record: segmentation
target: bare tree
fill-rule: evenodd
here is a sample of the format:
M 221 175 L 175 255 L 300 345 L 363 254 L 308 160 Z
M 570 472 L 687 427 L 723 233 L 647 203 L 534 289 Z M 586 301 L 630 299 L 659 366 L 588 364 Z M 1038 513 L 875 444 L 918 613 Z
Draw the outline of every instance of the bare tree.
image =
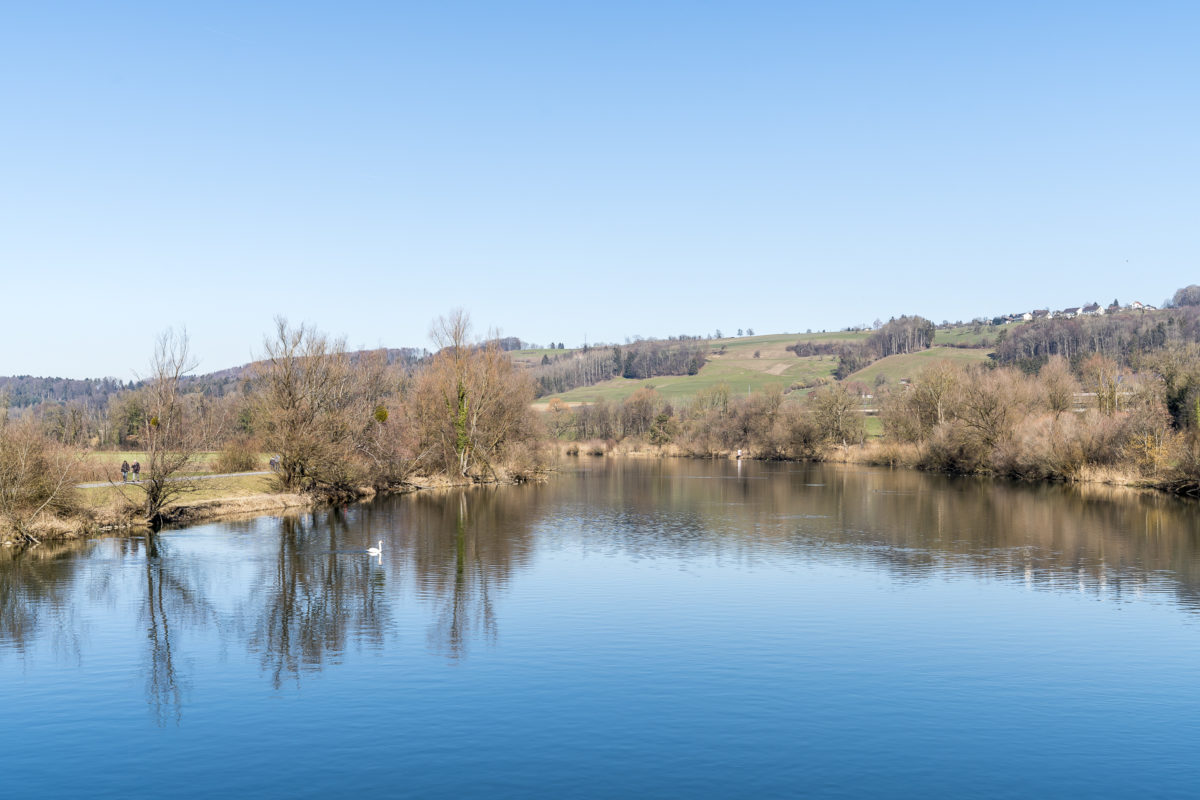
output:
M 341 340 L 331 341 L 310 326 L 290 327 L 285 319 L 277 317 L 275 335 L 265 341 L 265 357 L 258 366 L 252 403 L 256 428 L 267 448 L 279 456 L 278 480 L 283 489 L 341 496 L 354 494 L 368 477 L 364 457 L 380 461 L 384 442 L 377 427 L 386 423 L 389 415 L 381 402 L 387 385 L 386 359 L 368 355 L 353 363 Z
M 498 337 L 492 336 L 485 345 L 472 342 L 469 316 L 460 309 L 435 321 L 431 329 L 431 337 L 440 348 L 429 366 L 417 375 L 412 395 L 415 403 L 414 412 L 426 440 L 441 450 L 446 471 L 458 476 L 497 479 L 497 461 L 507 446 L 532 439 L 533 423 L 530 407 L 533 397 L 533 386 L 528 376 L 515 370 L 510 359 L 496 344 Z
M 865 425 L 860 401 L 842 385 L 830 385 L 811 394 L 809 400 L 815 422 L 827 440 L 839 444 L 845 449 L 851 442 L 860 443 L 865 437 Z
M 195 482 L 185 475 L 187 468 L 195 465 L 196 457 L 203 446 L 203 440 L 187 412 L 181 385 L 182 378 L 197 366 L 197 362 L 191 355 L 186 331 L 178 333 L 169 328 L 158 336 L 145 387 L 141 437 L 147 460 L 138 485 L 144 494 L 143 510 L 146 520 L 152 524 L 162 523 L 164 508 L 179 496 L 195 489 Z
M 1078 383 L 1074 376 L 1066 359 L 1056 355 L 1051 357 L 1038 373 L 1038 381 L 1042 403 L 1057 417 L 1074 408 L 1075 394 L 1078 389 Z
M 0 409 L 0 524 L 6 525 L 20 541 L 37 542 L 34 531 L 36 521 L 45 513 L 62 516 L 73 511 L 73 478 L 81 459 L 81 452 L 45 438 L 31 417 L 11 422 L 6 409 Z
M 1084 386 L 1095 394 L 1097 407 L 1101 414 L 1111 415 L 1119 409 L 1120 394 L 1119 389 L 1122 378 L 1120 365 L 1113 359 L 1104 357 L 1097 353 L 1086 359 L 1080 366 L 1081 375 Z

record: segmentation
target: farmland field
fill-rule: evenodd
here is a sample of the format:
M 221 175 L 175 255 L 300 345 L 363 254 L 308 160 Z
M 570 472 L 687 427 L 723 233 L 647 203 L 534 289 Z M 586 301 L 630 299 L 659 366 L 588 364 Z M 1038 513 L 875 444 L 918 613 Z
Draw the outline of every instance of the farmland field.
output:
M 860 381 L 870 386 L 874 385 L 878 376 L 882 374 L 888 383 L 896 383 L 902 380 L 917 377 L 924 368 L 934 363 L 947 361 L 960 365 L 980 364 L 988 362 L 988 351 L 983 349 L 968 349 L 944 347 L 932 347 L 932 348 L 908 354 L 897 355 L 878 360 L 867 367 L 848 376 L 847 381 Z
M 800 334 L 775 334 L 711 340 L 707 363 L 696 376 L 663 376 L 636 380 L 617 378 L 538 399 L 541 407 L 555 397 L 569 403 L 588 403 L 602 400 L 620 402 L 644 386 L 651 386 L 669 400 L 686 400 L 709 388 L 725 383 L 732 392 L 760 392 L 772 387 L 787 388 L 795 384 L 808 385 L 831 380 L 839 359 L 832 355 L 798 357 L 785 348 L 800 341 L 817 343 L 864 342 L 870 335 L 870 331 L 841 331 L 828 333 Z M 963 364 L 985 362 L 988 350 L 956 347 L 935 347 L 925 351 L 883 359 L 852 375 L 850 379 L 873 384 L 878 374 L 892 382 L 915 375 L 928 364 L 941 359 Z M 982 339 L 983 334 L 975 335 L 970 325 L 939 332 L 935 341 L 945 337 L 960 345 Z M 543 352 L 562 354 L 572 351 L 516 351 L 539 360 Z

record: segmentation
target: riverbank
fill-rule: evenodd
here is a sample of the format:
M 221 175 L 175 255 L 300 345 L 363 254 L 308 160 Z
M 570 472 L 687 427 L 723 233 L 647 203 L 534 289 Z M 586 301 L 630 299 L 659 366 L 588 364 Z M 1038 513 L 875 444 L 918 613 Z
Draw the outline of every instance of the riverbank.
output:
M 938 470 L 924 466 L 922 453 L 919 445 L 890 443 L 873 440 L 862 444 L 829 447 L 817 455 L 805 458 L 784 458 L 774 454 L 766 455 L 747 448 L 742 451 L 742 458 L 748 460 L 783 461 L 803 461 L 912 469 L 916 471 L 946 474 L 965 474 L 948 470 Z M 1193 482 L 1143 476 L 1136 469 L 1084 464 L 1067 474 L 1051 475 L 1006 475 L 982 472 L 970 473 L 978 476 L 1021 480 L 1034 483 L 1062 483 L 1116 487 L 1186 496 L 1200 496 L 1200 486 Z M 599 440 L 560 442 L 559 455 L 566 457 L 588 456 L 597 457 L 738 459 L 738 450 L 721 450 L 703 454 L 693 452 L 674 444 L 655 445 L 630 439 L 617 442 L 606 442 Z
M 167 505 L 163 521 L 170 526 L 190 525 L 224 519 L 303 512 L 329 505 L 329 501 L 312 495 L 268 490 L 272 478 L 247 473 Z M 116 531 L 149 529 L 137 501 L 137 485 L 128 483 L 81 490 L 84 497 L 79 513 L 68 518 L 45 514 L 29 523 L 23 531 L 9 530 L 0 531 L 0 546 L 59 540 L 81 539 Z M 386 490 L 383 494 L 403 494 L 419 491 L 480 485 L 468 479 L 455 480 L 439 475 L 415 477 L 401 486 Z M 379 490 L 366 486 L 359 488 L 349 501 L 358 502 L 380 495 Z

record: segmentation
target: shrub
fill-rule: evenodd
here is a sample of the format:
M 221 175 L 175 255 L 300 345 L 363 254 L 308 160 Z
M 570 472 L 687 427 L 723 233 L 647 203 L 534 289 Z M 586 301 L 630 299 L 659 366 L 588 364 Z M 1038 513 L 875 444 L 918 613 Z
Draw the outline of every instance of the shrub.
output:
M 0 520 L 27 538 L 32 538 L 28 532 L 40 515 L 65 516 L 76 509 L 73 486 L 75 470 L 80 460 L 79 453 L 45 438 L 31 418 L 14 423 L 0 416 Z
M 256 449 L 248 439 L 242 438 L 231 441 L 219 453 L 213 463 L 213 470 L 218 473 L 230 473 L 254 471 L 262 467 L 260 457 Z

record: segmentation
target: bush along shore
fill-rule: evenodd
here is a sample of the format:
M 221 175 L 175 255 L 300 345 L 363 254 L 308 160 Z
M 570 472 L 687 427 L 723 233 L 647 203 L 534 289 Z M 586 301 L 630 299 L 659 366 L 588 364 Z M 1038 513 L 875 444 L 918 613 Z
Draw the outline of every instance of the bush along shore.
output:
M 648 388 L 622 402 L 573 407 L 551 401 L 546 413 L 548 426 L 559 436 L 561 452 L 568 455 L 646 454 L 693 457 L 729 457 L 741 450 L 745 456 L 759 459 L 816 460 L 908 467 L 949 473 L 991 475 L 1030 480 L 1097 482 L 1158 489 L 1186 495 L 1200 495 L 1200 346 L 1188 345 L 1163 351 L 1154 366 L 1136 373 L 1096 354 L 1073 365 L 1064 357 L 1051 355 L 1035 373 L 1016 368 L 935 364 L 900 384 L 876 386 L 871 392 L 840 384 L 825 386 L 802 397 L 777 391 L 734 397 L 725 386 L 704 391 L 686 406 L 676 407 Z
M 915 353 L 931 343 L 934 328 L 917 316 L 887 323 L 857 351 L 843 346 L 836 355 L 843 380 L 740 394 L 720 383 L 671 401 L 646 384 L 622 400 L 573 405 L 554 398 L 534 411 L 536 371 L 516 366 L 497 338 L 475 339 L 466 313 L 457 311 L 434 322 L 431 332 L 435 351 L 351 351 L 313 328 L 278 319 L 254 363 L 223 377 L 194 378 L 187 337 L 168 331 L 158 337 L 143 380 L 88 403 L 0 408 L 0 541 L 32 541 L 133 525 L 157 526 L 237 513 L 269 512 L 428 486 L 516 482 L 544 477 L 551 452 L 716 457 L 737 453 L 753 458 L 833 460 L 1035 480 L 1112 483 L 1200 495 L 1200 287 L 1189 287 L 1176 295 L 1178 307 L 1155 316 L 1038 323 L 998 333 L 994 359 L 969 365 L 933 360 L 905 379 L 880 370 L 871 386 L 852 378 L 860 361 Z M 692 360 L 672 366 L 664 349 L 647 369 L 702 369 L 691 343 Z M 122 460 L 138 462 L 137 483 L 124 486 L 115 467 Z M 616 373 L 616 358 L 605 369 L 583 370 L 592 378 Z M 631 375 L 642 369 L 636 356 L 621 363 Z M 219 482 L 205 476 L 239 472 Z
M 241 513 L 263 513 L 429 487 L 529 481 L 545 476 L 547 450 L 541 423 L 531 406 L 535 394 L 531 376 L 515 367 L 496 341 L 474 340 L 466 313 L 456 312 L 435 322 L 432 333 L 438 351 L 417 363 L 393 361 L 389 351 L 354 353 L 309 326 L 292 327 L 281 318 L 264 343 L 262 358 L 249 369 L 235 392 L 215 397 L 186 380 L 194 365 L 186 338 L 169 331 L 157 339 L 148 377 L 135 389 L 118 396 L 101 418 L 67 419 L 9 409 L 0 420 L 0 542 L 31 542 L 135 525 L 159 526 Z M 263 467 L 269 456 L 271 469 L 265 474 L 206 481 L 202 473 Z M 138 481 L 126 483 L 113 463 L 139 461 Z M 123 450 L 98 452 L 98 446 L 112 440 L 114 424 Z

